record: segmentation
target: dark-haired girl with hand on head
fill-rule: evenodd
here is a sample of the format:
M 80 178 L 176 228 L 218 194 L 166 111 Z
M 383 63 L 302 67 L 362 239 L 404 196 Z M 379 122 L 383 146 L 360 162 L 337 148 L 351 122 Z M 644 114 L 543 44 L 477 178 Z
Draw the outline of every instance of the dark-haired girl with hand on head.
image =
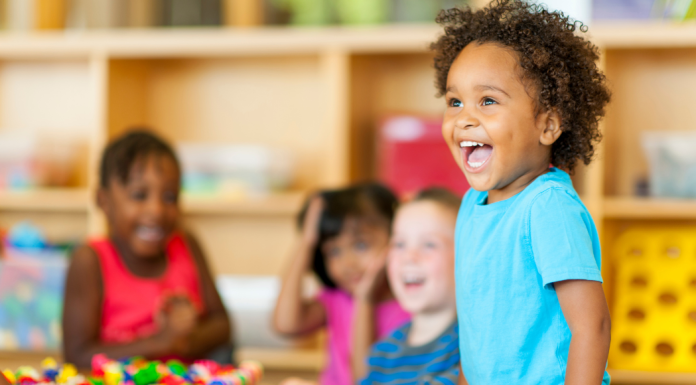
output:
M 113 360 L 137 355 L 152 359 L 178 358 L 187 361 L 203 358 L 211 358 L 223 362 L 231 362 L 230 337 L 230 322 L 214 284 L 201 248 L 192 236 L 181 231 L 178 225 L 179 213 L 180 167 L 174 152 L 168 144 L 148 131 L 131 131 L 108 145 L 101 160 L 99 189 L 97 195 L 98 204 L 108 221 L 108 237 L 91 241 L 75 250 L 68 272 L 65 292 L 63 320 L 64 359 L 82 368 L 90 367 L 92 356 L 101 352 Z
M 388 248 L 391 224 L 398 201 L 389 190 L 379 184 L 362 184 L 339 190 L 323 192 L 310 199 L 300 216 L 301 235 L 283 280 L 281 291 L 276 304 L 273 321 L 275 331 L 288 336 L 303 336 L 327 326 L 328 340 L 328 363 L 320 378 L 321 385 L 349 385 L 362 376 L 365 369 L 364 361 L 372 343 L 408 321 L 409 316 L 394 299 L 386 281 L 384 270 L 386 252 Z M 305 273 L 311 268 L 325 287 L 317 297 L 309 299 L 303 297 L 302 283 Z M 354 324 L 353 316 L 359 309 L 361 314 L 372 314 L 368 322 L 363 317 Z M 302 384 L 308 382 L 292 378 L 284 384 Z

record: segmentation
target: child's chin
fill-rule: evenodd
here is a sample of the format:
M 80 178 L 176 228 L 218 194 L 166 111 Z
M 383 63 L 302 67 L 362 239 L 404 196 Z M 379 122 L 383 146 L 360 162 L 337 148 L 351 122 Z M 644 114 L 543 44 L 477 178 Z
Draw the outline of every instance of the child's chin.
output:
M 132 245 L 132 247 L 134 254 L 142 258 L 155 258 L 161 256 L 163 247 L 160 243 L 142 242 L 137 242 L 136 244 Z

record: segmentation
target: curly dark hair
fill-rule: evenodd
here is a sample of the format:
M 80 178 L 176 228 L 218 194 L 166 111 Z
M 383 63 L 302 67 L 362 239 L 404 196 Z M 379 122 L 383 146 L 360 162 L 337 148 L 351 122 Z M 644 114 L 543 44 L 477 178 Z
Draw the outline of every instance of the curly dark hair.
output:
M 121 136 L 109 143 L 104 151 L 101 159 L 99 173 L 100 187 L 104 188 L 108 188 L 110 179 L 115 176 L 122 185 L 127 183 L 134 164 L 150 155 L 162 155 L 171 158 L 180 172 L 180 166 L 176 154 L 170 145 L 164 140 L 146 128 L 137 127 L 131 129 Z
M 544 6 L 517 0 L 495 0 L 488 6 L 475 12 L 469 8 L 454 8 L 441 11 L 436 21 L 444 27 L 444 34 L 430 48 L 435 51 L 436 84 L 440 97 L 446 93 L 448 73 L 452 64 L 462 50 L 470 43 L 496 43 L 511 49 L 516 53 L 525 80 L 535 87 L 538 111 L 557 111 L 560 117 L 562 134 L 552 146 L 551 163 L 560 168 L 573 171 L 579 159 L 586 165 L 590 163 L 595 153 L 595 145 L 603 138 L 597 126 L 604 113 L 611 96 L 606 84 L 605 76 L 598 68 L 596 62 L 599 57 L 598 48 L 575 32 L 586 32 L 588 27 L 558 12 L 550 12 Z

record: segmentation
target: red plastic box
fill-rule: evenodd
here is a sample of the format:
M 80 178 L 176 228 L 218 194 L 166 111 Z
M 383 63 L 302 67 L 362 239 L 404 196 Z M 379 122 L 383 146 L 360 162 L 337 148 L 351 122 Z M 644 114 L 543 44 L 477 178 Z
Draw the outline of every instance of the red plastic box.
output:
M 442 136 L 441 131 L 442 120 L 409 115 L 395 115 L 384 118 L 380 124 L 377 149 L 380 179 L 395 191 L 401 197 L 408 196 L 428 187 L 444 187 L 462 195 L 469 189 L 469 185 L 463 172 L 456 163 Z

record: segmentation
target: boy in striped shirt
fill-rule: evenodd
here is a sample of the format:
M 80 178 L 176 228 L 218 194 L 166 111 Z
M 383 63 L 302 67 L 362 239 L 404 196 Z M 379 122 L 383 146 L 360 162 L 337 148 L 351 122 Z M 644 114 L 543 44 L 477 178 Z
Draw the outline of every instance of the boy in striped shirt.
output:
M 412 320 L 372 347 L 367 363 L 367 376 L 362 380 L 361 385 L 394 384 L 456 384 L 460 369 L 454 279 L 454 231 L 460 199 L 450 192 L 440 189 L 430 189 L 422 192 L 412 201 L 401 207 L 396 214 L 388 260 L 387 273 L 392 290 L 402 308 L 412 314 Z

